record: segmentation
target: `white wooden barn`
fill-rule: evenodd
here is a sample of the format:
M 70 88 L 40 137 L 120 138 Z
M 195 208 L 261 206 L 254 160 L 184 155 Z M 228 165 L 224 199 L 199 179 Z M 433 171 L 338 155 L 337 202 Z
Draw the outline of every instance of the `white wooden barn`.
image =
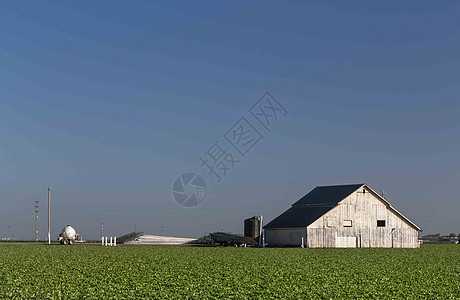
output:
M 268 246 L 300 246 L 303 238 L 305 247 L 316 248 L 368 247 L 387 248 L 419 248 L 418 233 L 421 229 L 406 217 L 395 209 L 388 201 L 365 184 L 352 184 L 354 185 L 318 186 L 295 203 L 286 211 L 273 220 L 264 227 L 266 240 Z

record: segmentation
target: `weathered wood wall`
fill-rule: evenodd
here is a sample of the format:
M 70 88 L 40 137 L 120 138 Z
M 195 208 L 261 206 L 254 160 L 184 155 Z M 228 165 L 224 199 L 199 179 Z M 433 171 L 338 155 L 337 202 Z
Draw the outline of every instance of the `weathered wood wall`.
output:
M 419 247 L 418 240 L 418 231 L 399 216 L 392 211 L 377 197 L 367 189 L 365 193 L 361 190 L 354 193 L 349 196 L 336 207 L 307 227 L 307 247 L 364 247 L 405 248 L 415 248 Z M 385 220 L 385 227 L 377 227 L 377 220 Z M 352 227 L 344 227 L 344 221 L 351 221 Z

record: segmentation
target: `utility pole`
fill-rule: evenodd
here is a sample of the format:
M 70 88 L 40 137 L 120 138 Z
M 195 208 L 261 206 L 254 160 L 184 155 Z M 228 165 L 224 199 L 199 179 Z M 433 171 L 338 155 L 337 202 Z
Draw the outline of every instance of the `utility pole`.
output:
M 382 188 L 381 193 L 382 198 L 386 199 L 386 195 L 384 190 Z
M 39 214 L 39 201 L 37 200 L 35 200 L 35 212 L 36 216 L 35 229 L 35 242 L 38 242 L 38 231 L 39 217 L 38 212 Z
M 101 223 L 101 240 L 103 237 L 103 223 Z
M 134 230 L 135 228 L 134 233 L 137 233 L 137 225 L 135 222 L 134 226 L 135 224 L 134 228 Z
M 51 186 L 49 186 L 48 191 L 48 241 L 50 245 L 51 243 L 50 226 L 50 202 L 51 190 Z

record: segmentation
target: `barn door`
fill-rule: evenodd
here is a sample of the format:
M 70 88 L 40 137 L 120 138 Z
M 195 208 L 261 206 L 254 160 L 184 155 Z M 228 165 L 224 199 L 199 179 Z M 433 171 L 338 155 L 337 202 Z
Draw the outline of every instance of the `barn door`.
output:
M 399 230 L 400 229 L 393 228 L 391 232 L 390 231 L 392 248 L 400 248 L 401 246 L 401 236 Z
M 358 238 L 356 237 L 350 236 L 346 237 L 336 236 L 336 247 L 339 248 L 356 248 L 358 244 Z

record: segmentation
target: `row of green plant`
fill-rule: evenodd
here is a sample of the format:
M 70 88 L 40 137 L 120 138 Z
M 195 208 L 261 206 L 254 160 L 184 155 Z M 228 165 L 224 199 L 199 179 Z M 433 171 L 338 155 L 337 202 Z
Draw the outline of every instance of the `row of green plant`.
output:
M 69 247 L 17 245 L 2 244 L 0 248 L 0 299 L 208 299 L 212 298 L 237 299 L 450 299 L 460 299 L 460 253 L 458 245 L 424 245 L 419 249 L 306 249 L 296 248 L 284 249 L 278 248 L 166 247 L 143 246 L 101 247 Z

